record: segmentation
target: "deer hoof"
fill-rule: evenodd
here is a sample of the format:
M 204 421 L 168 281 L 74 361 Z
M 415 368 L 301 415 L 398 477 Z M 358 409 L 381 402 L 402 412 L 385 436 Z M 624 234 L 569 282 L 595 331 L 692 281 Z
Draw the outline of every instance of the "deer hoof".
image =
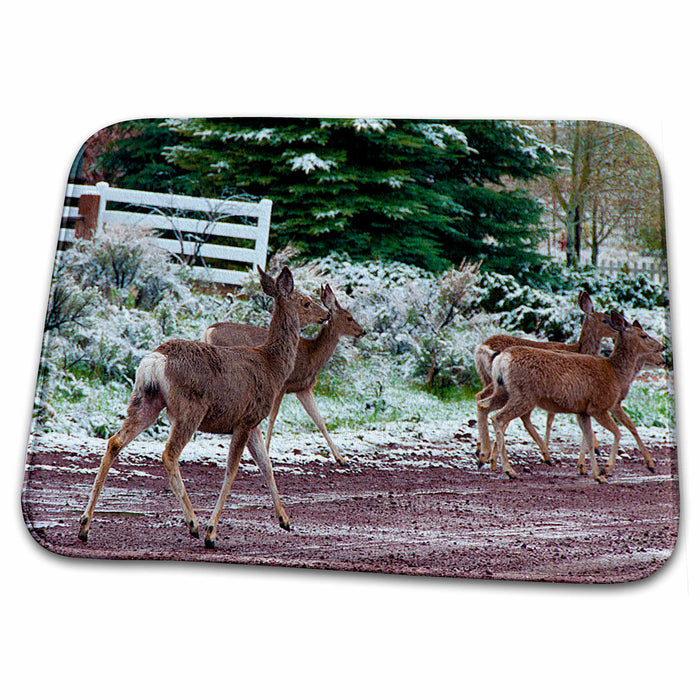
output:
M 656 473 L 655 468 L 653 463 L 650 463 L 646 465 L 647 468 L 650 473 Z
M 517 478 L 517 474 L 513 471 L 512 470 L 510 471 L 506 471 L 506 474 L 509 479 L 513 480 Z
M 206 548 L 214 549 L 215 543 L 214 526 L 212 525 L 207 525 L 206 532 L 204 542 Z
M 281 517 L 279 519 L 279 523 L 280 527 L 286 531 L 290 531 L 291 530 L 291 526 L 289 520 L 286 520 Z
M 603 473 L 604 474 L 600 474 L 594 478 L 599 483 L 607 483 L 607 480 L 605 474 Z
M 544 459 L 544 464 L 551 467 L 552 465 L 553 467 L 553 463 L 551 459 L 546 459 L 545 461 Z
M 199 538 L 198 523 L 193 519 L 186 523 L 188 528 L 189 534 L 195 538 Z
M 88 541 L 88 537 L 90 520 L 87 516 L 83 516 L 80 521 L 80 527 L 78 537 L 81 541 L 86 542 Z

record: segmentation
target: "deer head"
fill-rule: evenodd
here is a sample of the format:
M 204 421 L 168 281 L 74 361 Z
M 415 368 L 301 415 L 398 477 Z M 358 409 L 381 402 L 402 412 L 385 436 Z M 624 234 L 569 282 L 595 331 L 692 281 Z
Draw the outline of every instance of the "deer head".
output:
M 328 310 L 333 323 L 337 329 L 339 335 L 345 335 L 358 338 L 363 337 L 366 333 L 363 328 L 359 325 L 348 311 L 341 307 L 329 285 L 326 284 L 321 287 L 320 297 L 323 304 Z
M 263 292 L 267 295 L 277 299 L 282 298 L 293 303 L 297 310 L 300 326 L 302 328 L 328 320 L 330 316 L 325 309 L 305 295 L 295 289 L 292 274 L 287 266 L 283 267 L 275 280 L 258 266 L 258 271 Z
M 638 354 L 646 354 L 657 353 L 663 351 L 664 347 L 662 343 L 646 333 L 640 323 L 636 320 L 632 323 L 628 322 L 621 313 L 611 310 L 609 314 L 611 328 L 615 331 L 633 347 Z

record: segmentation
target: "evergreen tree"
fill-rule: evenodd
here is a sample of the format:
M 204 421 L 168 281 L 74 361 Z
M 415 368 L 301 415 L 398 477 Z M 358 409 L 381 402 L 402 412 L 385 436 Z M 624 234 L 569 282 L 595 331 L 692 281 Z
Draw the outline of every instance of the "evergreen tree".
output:
M 163 155 L 164 149 L 177 143 L 179 138 L 165 126 L 161 120 L 142 119 L 117 123 L 104 131 L 109 132 L 107 145 L 99 156 L 95 165 L 111 185 L 125 188 L 158 192 L 184 194 L 197 194 L 197 186 L 189 176 L 175 165 L 166 161 Z M 92 164 L 87 164 L 89 171 Z
M 312 257 L 341 249 L 356 258 L 379 257 L 400 260 L 436 270 L 463 259 L 484 260 L 485 266 L 511 273 L 538 259 L 533 250 L 539 235 L 540 206 L 513 184 L 549 172 L 554 155 L 525 127 L 514 122 L 363 119 L 255 119 L 173 119 L 149 126 L 148 139 L 136 135 L 127 140 L 131 153 L 136 149 L 141 162 L 148 160 L 150 172 L 163 165 L 170 168 L 171 180 L 160 179 L 155 188 L 139 180 L 141 188 L 193 192 L 210 196 L 269 197 L 274 203 L 270 245 L 277 247 L 291 240 Z M 119 156 L 122 185 L 144 176 L 132 171 L 128 164 L 129 152 L 117 144 L 110 157 Z

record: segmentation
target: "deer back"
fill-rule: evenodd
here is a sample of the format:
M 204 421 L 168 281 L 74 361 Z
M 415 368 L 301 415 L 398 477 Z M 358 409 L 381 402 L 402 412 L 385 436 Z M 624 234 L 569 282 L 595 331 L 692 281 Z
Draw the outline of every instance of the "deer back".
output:
M 622 386 L 615 371 L 607 359 L 599 357 L 518 346 L 513 346 L 496 357 L 493 364 L 493 378 L 498 388 L 504 390 L 511 400 L 556 413 L 585 413 L 592 407 L 608 410 L 616 404 L 622 392 Z
M 226 322 L 217 322 L 208 327 L 204 332 L 202 337 L 202 341 L 212 345 L 233 347 L 238 346 L 249 346 L 254 347 L 262 345 L 267 338 L 268 329 L 250 324 Z
M 292 393 L 310 389 L 315 385 L 318 373 L 327 362 L 337 345 L 340 336 L 334 336 L 329 326 L 324 326 L 314 339 L 299 338 L 294 365 L 293 369 L 284 382 L 284 393 Z M 230 347 L 244 345 L 260 346 L 265 342 L 268 332 L 267 328 L 244 324 L 239 324 L 228 322 L 219 322 L 207 328 L 203 336 L 204 342 L 214 345 Z
M 204 411 L 204 418 L 197 427 L 205 432 L 222 433 L 232 433 L 237 426 L 253 427 L 265 418 L 269 412 L 274 398 L 284 380 L 280 374 L 269 370 L 269 363 L 260 348 L 240 347 L 231 348 L 217 347 L 194 341 L 175 339 L 160 345 L 154 354 L 164 357 L 164 397 L 168 413 L 172 419 L 188 420 L 188 415 L 200 415 Z

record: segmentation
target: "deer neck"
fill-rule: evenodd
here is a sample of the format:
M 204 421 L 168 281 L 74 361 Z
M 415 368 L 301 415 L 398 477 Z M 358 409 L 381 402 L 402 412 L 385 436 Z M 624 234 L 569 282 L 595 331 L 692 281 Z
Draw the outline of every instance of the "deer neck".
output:
M 579 339 L 576 344 L 578 353 L 583 354 L 596 356 L 599 355 L 602 347 L 602 339 L 594 331 L 591 324 L 586 317 L 583 323 L 580 334 Z
M 297 314 L 292 302 L 279 297 L 275 301 L 275 308 L 271 320 L 266 341 L 259 349 L 267 359 L 271 370 L 278 384 L 282 384 L 292 371 L 294 367 L 299 337 L 300 326 Z
M 611 364 L 618 379 L 624 388 L 628 389 L 637 372 L 639 353 L 638 349 L 626 337 L 624 333 L 620 333 L 613 351 L 607 361 Z
M 333 354 L 338 344 L 340 338 L 340 334 L 332 316 L 331 319 L 321 329 L 317 336 L 309 342 L 309 351 L 310 361 L 316 370 L 322 368 Z

